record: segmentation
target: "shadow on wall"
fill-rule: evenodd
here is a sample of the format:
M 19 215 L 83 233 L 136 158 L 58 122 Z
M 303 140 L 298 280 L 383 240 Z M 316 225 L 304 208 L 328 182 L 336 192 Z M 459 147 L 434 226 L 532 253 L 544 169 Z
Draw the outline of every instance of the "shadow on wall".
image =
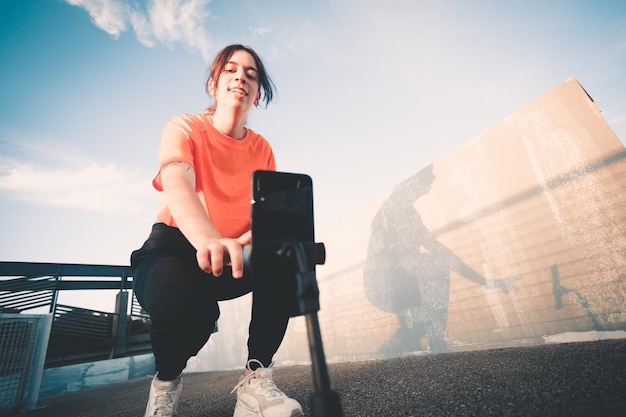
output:
M 379 354 L 383 357 L 392 357 L 411 352 L 428 350 L 432 353 L 448 352 L 445 334 L 448 319 L 450 284 L 450 270 L 455 271 L 461 276 L 482 286 L 496 287 L 505 293 L 516 290 L 513 282 L 521 277 L 494 280 L 486 278 L 468 265 L 447 247 L 440 243 L 426 227 L 414 205 L 418 199 L 429 192 L 435 179 L 432 164 L 395 188 L 372 220 L 371 232 L 363 274 L 364 286 L 368 300 L 380 310 L 397 315 L 400 328 L 380 347 Z M 427 346 L 422 346 L 423 337 L 427 337 Z

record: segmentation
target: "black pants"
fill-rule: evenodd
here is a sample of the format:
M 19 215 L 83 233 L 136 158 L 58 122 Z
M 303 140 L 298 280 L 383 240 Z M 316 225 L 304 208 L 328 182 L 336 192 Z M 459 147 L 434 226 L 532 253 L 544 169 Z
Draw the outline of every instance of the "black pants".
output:
M 249 293 L 252 289 L 251 278 L 246 275 L 239 279 L 233 279 L 231 268 L 225 267 L 222 275 L 218 277 L 206 273 L 198 267 L 194 248 L 177 228 L 158 223 L 153 226 L 150 235 L 142 247 L 131 254 L 131 262 L 135 295 L 146 312 L 150 314 L 152 323 L 151 338 L 157 370 L 161 379 L 173 379 L 183 371 L 189 358 L 196 355 L 208 340 L 220 313 L 218 301 L 229 300 Z M 260 303 L 254 301 L 253 295 L 252 317 L 249 328 L 248 359 L 258 359 L 265 367 L 269 366 L 285 335 L 289 316 L 275 309 L 262 307 Z

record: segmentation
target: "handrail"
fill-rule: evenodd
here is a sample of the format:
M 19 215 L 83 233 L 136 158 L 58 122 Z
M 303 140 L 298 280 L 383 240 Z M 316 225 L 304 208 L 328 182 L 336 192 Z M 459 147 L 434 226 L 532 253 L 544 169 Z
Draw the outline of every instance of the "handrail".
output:
M 0 262 L 0 276 L 16 276 L 18 275 L 31 276 L 61 275 L 66 276 L 83 276 L 106 277 L 130 277 L 132 274 L 130 266 L 91 264 L 55 263 L 17 262 Z
M 56 283 L 55 290 L 86 290 L 109 289 L 132 289 L 132 271 L 130 266 L 87 264 L 49 263 L 17 262 L 0 262 L 0 277 L 12 277 L 17 279 L 9 280 L 0 280 L 0 291 L 16 291 L 10 287 L 21 283 L 20 279 L 31 283 L 24 286 L 28 289 L 32 289 L 32 282 L 39 280 L 46 282 L 46 276 L 50 282 L 52 277 L 82 277 L 105 278 L 120 278 L 119 284 L 114 284 L 118 281 L 104 280 L 95 280 L 91 279 L 82 281 L 74 280 Z

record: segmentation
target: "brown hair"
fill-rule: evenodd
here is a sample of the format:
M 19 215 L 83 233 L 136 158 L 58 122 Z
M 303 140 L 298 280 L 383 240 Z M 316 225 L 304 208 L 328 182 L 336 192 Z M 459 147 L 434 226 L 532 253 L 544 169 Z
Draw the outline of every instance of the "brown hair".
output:
M 236 51 L 242 50 L 247 52 L 254 58 L 257 68 L 258 81 L 259 85 L 259 89 L 262 93 L 262 97 L 265 102 L 265 108 L 272 101 L 274 94 L 276 88 L 271 78 L 259 56 L 251 47 L 238 44 L 234 44 L 225 47 L 217 54 L 209 70 L 205 85 L 205 90 L 210 97 L 210 85 L 213 80 L 216 85 L 225 66 Z M 211 112 L 215 111 L 216 103 L 213 103 L 207 110 Z

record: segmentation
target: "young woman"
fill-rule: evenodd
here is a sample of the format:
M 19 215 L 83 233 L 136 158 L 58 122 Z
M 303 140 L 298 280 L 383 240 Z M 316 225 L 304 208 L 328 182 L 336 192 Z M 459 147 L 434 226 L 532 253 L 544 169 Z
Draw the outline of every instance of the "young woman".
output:
M 131 255 L 136 296 L 152 321 L 151 337 L 157 372 L 153 379 L 145 416 L 173 416 L 183 387 L 181 375 L 190 357 L 195 356 L 208 340 L 219 314 L 218 301 L 239 297 L 251 291 L 251 278 L 243 273 L 242 246 L 251 242 L 250 223 L 250 177 L 255 170 L 275 170 L 276 166 L 271 146 L 263 137 L 245 126 L 249 110 L 263 99 L 266 106 L 271 102 L 275 86 L 255 50 L 242 45 L 230 45 L 220 51 L 211 66 L 206 84 L 207 93 L 214 98 L 213 104 L 203 114 L 185 114 L 171 119 L 164 128 L 159 153 L 160 170 L 152 182 L 155 188 L 162 192 L 160 207 L 151 233 L 143 246 Z M 283 393 L 272 383 L 272 359 L 284 337 L 289 317 L 276 311 L 261 308 L 253 303 L 248 342 L 248 358 L 244 377 L 237 386 L 237 398 L 234 417 L 271 416 L 297 417 L 303 415 L 300 404 Z

